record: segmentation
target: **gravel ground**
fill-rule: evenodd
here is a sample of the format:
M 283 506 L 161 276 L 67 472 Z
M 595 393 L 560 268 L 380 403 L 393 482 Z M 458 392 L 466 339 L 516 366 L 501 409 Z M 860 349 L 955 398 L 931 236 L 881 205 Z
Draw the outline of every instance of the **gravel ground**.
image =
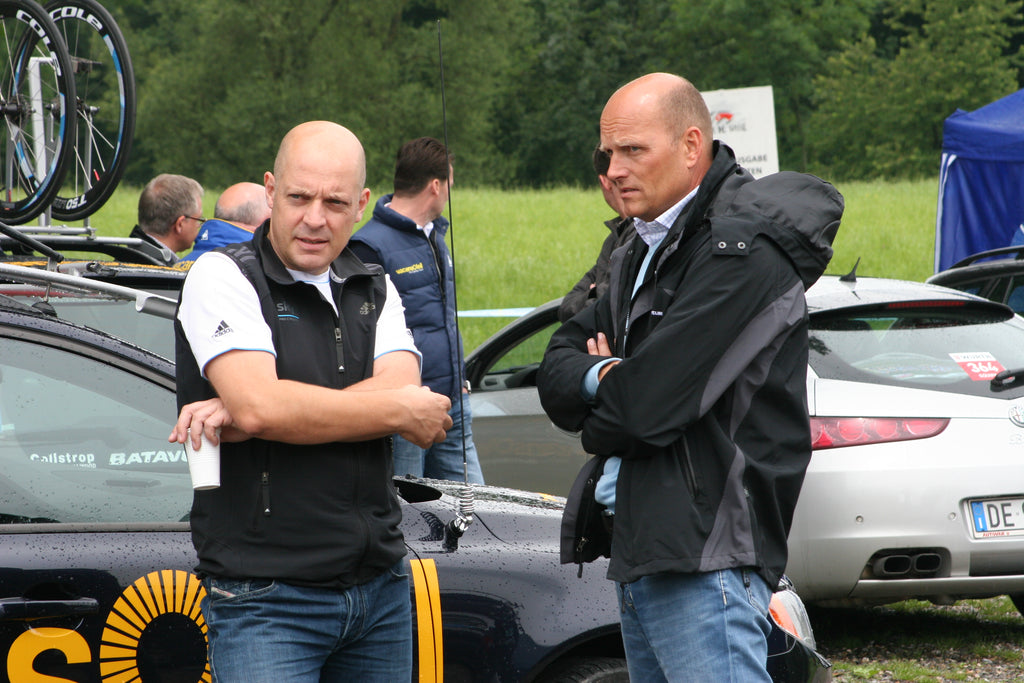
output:
M 824 647 L 821 652 L 833 662 L 833 681 L 840 683 L 860 683 L 866 681 L 884 683 L 915 683 L 926 680 L 932 683 L 959 683 L 964 681 L 998 683 L 1019 683 L 1024 681 L 1024 669 L 1019 665 L 985 658 L 965 657 L 963 653 L 953 650 L 944 652 L 935 650 L 925 656 L 915 655 L 915 659 L 922 667 L 934 672 L 952 672 L 955 677 L 944 676 L 937 673 L 927 678 L 916 677 L 911 679 L 899 678 L 891 671 L 882 671 L 868 678 L 843 668 L 842 662 L 853 662 L 867 666 L 877 661 L 901 657 L 898 653 L 890 652 L 883 653 L 883 648 L 871 646 L 872 656 L 865 656 L 858 650 L 842 649 L 830 652 Z
M 819 651 L 833 662 L 833 680 L 839 683 L 859 683 L 865 681 L 891 683 L 950 683 L 957 682 L 1024 683 L 1024 623 L 1005 599 L 1008 609 L 998 617 L 984 614 L 977 603 L 966 602 L 944 607 L 928 606 L 909 613 L 888 607 L 815 610 L 811 616 Z M 897 676 L 892 669 L 893 663 L 915 662 L 925 673 L 909 678 Z

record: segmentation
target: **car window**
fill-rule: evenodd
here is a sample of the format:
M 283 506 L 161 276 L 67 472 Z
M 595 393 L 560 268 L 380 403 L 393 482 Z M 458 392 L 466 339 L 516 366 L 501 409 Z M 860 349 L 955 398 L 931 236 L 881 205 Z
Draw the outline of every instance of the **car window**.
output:
M 191 503 L 191 490 L 183 448 L 166 440 L 175 413 L 174 392 L 95 358 L 28 341 L 6 338 L 0 346 L 0 523 L 56 522 L 69 523 L 112 522 L 174 522 L 183 520 Z
M 158 317 L 141 314 L 136 310 L 134 301 L 117 300 L 102 294 L 84 294 L 53 288 L 46 296 L 46 300 L 53 308 L 58 318 L 97 329 L 135 344 L 169 359 L 174 359 L 174 334 L 172 322 Z M 43 288 L 28 286 L 0 286 L 0 293 L 32 305 L 39 300 L 45 292 Z
M 991 280 L 991 283 L 987 289 L 987 291 L 983 289 L 981 295 L 988 299 L 1002 303 L 1006 303 L 1008 285 L 1011 279 L 1004 277 L 999 277 Z
M 1024 313 L 1024 278 L 1015 277 L 1006 297 L 1006 302 L 1012 309 L 1018 313 Z
M 875 309 L 853 309 L 814 316 L 810 324 L 810 364 L 819 377 L 914 387 L 984 396 L 994 395 L 989 382 L 999 371 L 1024 369 L 1024 321 L 1001 308 L 965 305 L 961 302 L 937 302 L 942 305 L 898 305 Z M 999 393 L 1002 398 L 1024 395 L 1024 389 L 1018 388 Z
M 551 336 L 561 325 L 557 321 L 536 331 L 499 355 L 486 371 L 477 389 L 483 391 L 536 386 L 536 373 Z

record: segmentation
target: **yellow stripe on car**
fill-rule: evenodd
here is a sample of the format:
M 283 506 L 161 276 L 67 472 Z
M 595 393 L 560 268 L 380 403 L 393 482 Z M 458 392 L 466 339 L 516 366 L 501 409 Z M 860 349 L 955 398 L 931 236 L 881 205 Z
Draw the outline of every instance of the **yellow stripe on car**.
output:
M 443 682 L 443 650 L 442 623 L 438 577 L 435 561 L 431 559 L 424 560 L 414 559 L 409 562 L 414 587 L 419 656 L 418 666 L 420 683 Z

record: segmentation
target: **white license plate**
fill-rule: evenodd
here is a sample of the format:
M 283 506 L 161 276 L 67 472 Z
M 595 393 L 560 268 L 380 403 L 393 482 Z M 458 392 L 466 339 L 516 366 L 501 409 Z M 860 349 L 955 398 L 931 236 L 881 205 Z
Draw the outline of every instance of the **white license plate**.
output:
M 1024 497 L 969 501 L 973 522 L 973 537 L 978 538 L 991 538 L 1024 535 Z

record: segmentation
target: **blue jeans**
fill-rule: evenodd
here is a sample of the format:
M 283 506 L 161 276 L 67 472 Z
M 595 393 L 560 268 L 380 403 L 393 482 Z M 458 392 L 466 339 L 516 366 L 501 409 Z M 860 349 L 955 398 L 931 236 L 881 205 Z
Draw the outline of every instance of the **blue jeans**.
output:
M 464 481 L 463 454 L 463 420 L 466 445 L 466 468 L 469 483 L 483 484 L 484 480 L 472 434 L 472 416 L 469 395 L 463 392 L 461 402 L 454 402 L 449 413 L 453 421 L 453 426 L 447 433 L 445 441 L 435 444 L 430 449 L 423 449 L 399 436 L 394 435 L 394 471 L 396 476 L 404 476 L 408 474 L 418 477 L 426 477 L 434 479 Z
M 208 626 L 208 654 L 214 683 L 306 683 L 360 681 L 387 683 L 412 680 L 412 628 L 408 566 L 404 560 L 371 581 L 344 591 L 296 586 L 268 580 L 204 579 L 207 595 L 200 606 Z
M 761 576 L 749 569 L 732 569 L 692 574 L 671 573 L 647 576 L 630 583 L 617 583 L 624 644 L 630 680 L 651 683 L 666 682 L 771 683 L 767 670 L 767 638 L 771 628 L 768 611 L 772 590 Z

